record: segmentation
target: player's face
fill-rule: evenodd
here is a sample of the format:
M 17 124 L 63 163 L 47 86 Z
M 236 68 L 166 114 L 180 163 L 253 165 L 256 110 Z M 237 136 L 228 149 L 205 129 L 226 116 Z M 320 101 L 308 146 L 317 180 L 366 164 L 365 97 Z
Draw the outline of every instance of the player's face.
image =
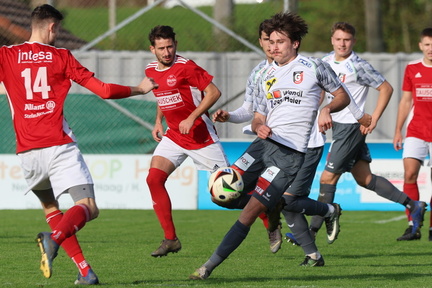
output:
M 431 65 L 432 63 L 432 37 L 427 37 L 427 36 L 422 38 L 420 44 L 419 42 L 419 47 L 421 51 L 422 51 L 424 56 L 424 62 L 425 60 L 426 64 Z
M 272 55 L 270 49 L 269 38 L 270 40 L 269 35 L 268 35 L 263 31 L 261 32 L 261 36 L 259 39 L 259 43 L 263 50 L 268 60 L 272 60 Z
M 270 49 L 273 59 L 281 66 L 287 64 L 294 59 L 297 55 L 297 49 L 300 42 L 296 41 L 292 42 L 288 36 L 279 32 L 275 31 L 270 34 L 269 45 L 270 43 Z
M 347 58 L 351 55 L 353 48 L 354 45 L 356 41 L 352 34 L 345 32 L 341 30 L 336 30 L 332 36 L 331 41 L 335 55 L 336 60 L 341 61 Z
M 150 47 L 151 52 L 155 55 L 159 63 L 159 67 L 157 68 L 162 69 L 171 66 L 175 59 L 177 42 L 172 39 L 165 39 L 161 38 L 155 40 L 155 45 Z

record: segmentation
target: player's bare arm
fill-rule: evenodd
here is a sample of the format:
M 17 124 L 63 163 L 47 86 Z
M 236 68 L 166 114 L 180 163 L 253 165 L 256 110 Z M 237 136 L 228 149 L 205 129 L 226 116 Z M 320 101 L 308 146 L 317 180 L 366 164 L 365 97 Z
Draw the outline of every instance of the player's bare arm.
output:
M 330 113 L 338 112 L 346 107 L 350 102 L 350 98 L 348 94 L 344 88 L 341 87 L 331 93 L 334 97 L 332 101 L 321 109 L 320 114 L 318 120 L 319 130 L 321 133 L 325 133 L 325 131 L 332 128 L 332 119 Z
M 162 136 L 164 132 L 164 129 L 162 121 L 163 119 L 163 114 L 159 106 L 157 106 L 156 117 L 155 123 L 154 127 L 152 131 L 152 135 L 153 139 L 157 142 L 159 142 L 162 140 Z
M 401 149 L 402 149 L 402 145 L 403 139 L 402 130 L 413 104 L 412 93 L 411 91 L 403 91 L 401 99 L 398 108 L 398 112 L 397 116 L 395 132 L 393 141 L 394 149 L 397 151 Z
M 271 136 L 272 134 L 271 128 L 266 125 L 266 116 L 261 114 L 255 111 L 254 116 L 254 117 L 252 121 L 252 130 L 256 133 L 259 138 L 264 139 Z
M 393 91 L 393 89 L 389 82 L 385 81 L 376 89 L 379 91 L 379 95 L 378 99 L 377 104 L 373 113 L 372 114 L 372 121 L 371 125 L 367 128 L 365 128 L 365 132 L 369 134 L 376 128 L 378 121 L 381 117 L 391 98 Z
M 194 123 L 196 119 L 209 110 L 216 102 L 220 98 L 221 94 L 220 90 L 211 82 L 204 90 L 205 96 L 201 102 L 191 114 L 185 120 L 181 121 L 179 125 L 179 129 L 180 133 L 184 134 L 188 134 Z

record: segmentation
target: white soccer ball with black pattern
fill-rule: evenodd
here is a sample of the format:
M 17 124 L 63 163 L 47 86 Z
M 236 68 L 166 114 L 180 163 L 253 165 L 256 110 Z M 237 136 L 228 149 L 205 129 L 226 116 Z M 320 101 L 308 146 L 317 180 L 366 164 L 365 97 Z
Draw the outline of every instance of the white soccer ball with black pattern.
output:
M 230 167 L 223 167 L 218 169 L 212 173 L 209 179 L 208 187 L 211 195 L 217 200 L 221 202 L 228 202 L 239 197 L 241 192 L 243 191 L 244 185 L 242 177 L 239 172 L 234 169 Z

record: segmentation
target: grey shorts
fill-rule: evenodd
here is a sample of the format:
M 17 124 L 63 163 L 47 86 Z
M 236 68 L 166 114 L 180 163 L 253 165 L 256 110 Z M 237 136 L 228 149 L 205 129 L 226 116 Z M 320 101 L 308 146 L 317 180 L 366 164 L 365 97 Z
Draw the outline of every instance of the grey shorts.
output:
M 311 186 L 313 182 L 316 172 L 316 170 L 322 157 L 323 152 L 324 148 L 323 146 L 319 147 L 313 148 L 308 148 L 305 157 L 303 164 L 300 169 L 291 185 L 289 187 L 286 192 L 293 195 L 300 196 L 307 196 L 310 194 Z
M 363 135 L 360 130 L 360 124 L 345 124 L 333 122 L 333 139 L 327 155 L 325 170 L 333 173 L 340 174 L 346 172 L 350 172 L 352 168 L 359 160 L 363 160 L 369 163 L 372 161 L 369 150 L 365 141 L 367 135 Z
M 292 149 L 271 140 L 257 138 L 247 149 L 244 153 L 234 164 L 241 172 L 245 186 L 243 193 L 248 194 L 256 198 L 269 209 L 272 209 L 280 200 L 284 192 L 294 180 L 304 160 L 305 154 Z

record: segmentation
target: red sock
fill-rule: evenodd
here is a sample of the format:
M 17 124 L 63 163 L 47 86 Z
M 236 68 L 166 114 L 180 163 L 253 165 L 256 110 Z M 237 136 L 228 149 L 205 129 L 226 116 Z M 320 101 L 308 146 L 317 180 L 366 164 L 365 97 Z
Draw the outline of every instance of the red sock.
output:
M 55 227 L 52 232 L 52 238 L 57 244 L 61 245 L 63 241 L 64 241 L 71 236 L 77 234 L 75 233 L 84 227 L 86 222 L 90 220 L 89 210 L 86 205 L 80 204 L 81 205 L 76 205 L 70 208 L 63 216 L 61 220 Z
M 83 277 L 87 276 L 88 270 L 91 268 L 86 261 L 83 254 L 75 234 L 66 239 L 62 242 L 61 246 L 76 265 L 80 272 Z M 56 227 L 61 220 L 63 216 L 63 214 L 60 210 L 56 210 L 46 216 L 46 220 L 52 230 Z
M 419 191 L 418 187 L 417 182 L 415 183 L 404 183 L 403 188 L 404 193 L 411 199 L 415 201 L 418 201 L 419 199 Z M 408 209 L 405 210 L 408 220 L 409 221 L 411 221 L 412 220 Z
M 267 230 L 268 228 L 268 219 L 267 214 L 263 212 L 263 214 L 262 212 L 259 216 L 263 222 L 263 224 Z
M 153 208 L 157 216 L 161 226 L 164 232 L 164 237 L 167 239 L 174 240 L 177 238 L 176 235 L 175 228 L 172 217 L 172 207 L 170 199 L 167 191 L 165 187 L 165 183 L 168 177 L 167 173 L 159 169 L 155 168 L 150 168 L 149 173 L 146 180 L 150 191 L 153 203 Z

